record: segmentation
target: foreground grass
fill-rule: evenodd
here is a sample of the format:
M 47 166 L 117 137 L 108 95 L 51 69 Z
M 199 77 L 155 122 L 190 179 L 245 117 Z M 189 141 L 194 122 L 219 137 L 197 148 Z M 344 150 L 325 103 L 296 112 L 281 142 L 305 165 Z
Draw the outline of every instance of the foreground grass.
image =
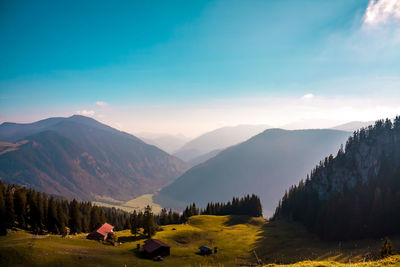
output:
M 380 260 L 367 262 L 351 263 L 343 263 L 331 261 L 304 261 L 292 264 L 286 265 L 282 265 L 270 264 L 266 266 L 269 267 L 276 267 L 280 266 L 293 267 L 324 267 L 324 266 L 328 267 L 332 266 L 337 267 L 343 267 L 347 266 L 356 267 L 362 267 L 383 266 L 400 266 L 400 255 L 395 255 L 397 256 L 393 256 Z
M 70 238 L 64 238 L 54 235 L 39 238 L 23 231 L 15 232 L 0 238 L 0 265 L 7 266 L 140 266 L 234 266 L 238 263 L 247 263 L 254 241 L 261 231 L 260 223 L 264 223 L 262 219 L 237 218 L 233 219 L 227 216 L 193 216 L 186 225 L 172 225 L 163 227 L 163 231 L 158 232 L 154 237 L 163 241 L 171 246 L 171 255 L 162 262 L 155 262 L 139 257 L 136 252 L 137 243 L 143 245 L 144 239 L 138 240 L 132 236 L 128 230 L 118 232 L 119 239 L 123 244 L 116 247 L 85 239 L 85 235 L 81 234 Z M 200 245 L 216 246 L 220 249 L 216 255 L 206 256 L 197 255 L 198 249 Z
M 0 238 L 0 266 L 7 266 L 145 266 L 186 266 L 190 267 L 225 266 L 255 266 L 256 261 L 254 252 L 260 257 L 267 266 L 282 266 L 272 264 L 293 264 L 291 266 L 345 266 L 345 264 L 358 262 L 354 266 L 400 266 L 400 256 L 394 256 L 383 260 L 373 261 L 380 246 L 380 240 L 359 241 L 340 244 L 329 242 L 322 242 L 305 231 L 301 226 L 280 222 L 266 223 L 262 218 L 252 218 L 236 216 L 208 216 L 204 215 L 191 217 L 187 224 L 165 226 L 153 237 L 171 245 L 171 256 L 166 258 L 164 262 L 156 262 L 140 257 L 136 250 L 137 244 L 143 245 L 144 239 L 132 236 L 128 230 L 118 232 L 119 240 L 123 244 L 116 247 L 85 239 L 85 233 L 69 238 L 54 235 L 46 236 L 35 236 L 23 231 L 14 232 Z M 210 256 L 203 256 L 196 254 L 200 245 L 206 245 L 212 247 L 218 247 L 218 253 Z M 399 240 L 392 239 L 395 248 L 400 247 Z
M 278 263 L 287 264 L 310 260 L 315 261 L 328 261 L 342 263 L 352 263 L 377 260 L 380 258 L 379 252 L 382 242 L 380 239 L 376 240 L 372 239 L 343 242 L 336 242 L 320 241 L 318 237 L 307 232 L 303 226 L 297 224 L 280 221 L 278 222 L 272 222 L 264 225 L 262 233 L 256 241 L 256 250 L 259 256 L 264 262 L 271 263 Z M 400 247 L 400 238 L 392 238 L 393 247 L 399 249 Z M 400 253 L 398 249 L 395 253 Z

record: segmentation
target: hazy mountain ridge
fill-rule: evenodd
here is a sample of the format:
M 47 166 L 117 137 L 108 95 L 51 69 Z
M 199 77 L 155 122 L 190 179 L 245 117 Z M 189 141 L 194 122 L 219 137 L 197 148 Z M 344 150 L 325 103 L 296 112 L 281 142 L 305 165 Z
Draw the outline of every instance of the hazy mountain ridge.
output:
M 182 135 L 153 134 L 147 133 L 140 133 L 136 135 L 142 140 L 147 143 L 158 147 L 166 152 L 171 154 L 175 152 L 180 148 L 187 142 L 191 139 Z
M 155 198 L 156 202 L 167 206 L 183 208 L 184 204 L 194 202 L 204 206 L 207 201 L 228 201 L 232 195 L 241 195 L 254 193 L 260 196 L 266 211 L 271 214 L 286 188 L 297 181 L 323 157 L 332 153 L 336 153 L 339 146 L 346 141 L 351 133 L 334 130 L 298 130 L 290 131 L 279 129 L 269 129 L 240 144 L 227 148 L 214 157 L 203 163 L 190 169 L 175 181 L 161 190 Z
M 6 123 L 0 126 L 0 135 L 4 141 L 17 141 L 15 136 L 19 136 L 19 140 L 27 140 L 25 144 L 19 146 L 14 150 L 0 155 L 0 176 L 3 181 L 31 186 L 44 192 L 82 199 L 93 200 L 96 195 L 110 197 L 121 200 L 128 200 L 145 193 L 152 193 L 173 180 L 186 170 L 186 164 L 175 157 L 171 156 L 154 146 L 148 145 L 134 136 L 117 130 L 86 117 L 80 116 L 74 116 L 67 118 L 53 118 L 30 124 L 23 125 Z
M 374 121 L 354 121 L 350 122 L 332 127 L 331 129 L 347 131 L 353 132 L 364 127 L 367 127 L 374 124 Z
M 204 156 L 208 153 L 215 150 L 221 150 L 233 145 L 243 142 L 257 134 L 271 127 L 267 125 L 239 125 L 237 126 L 232 126 L 219 128 L 209 132 L 203 134 L 187 143 L 174 153 L 174 155 L 188 162 L 189 162 L 200 156 Z M 202 158 L 206 159 L 205 157 Z

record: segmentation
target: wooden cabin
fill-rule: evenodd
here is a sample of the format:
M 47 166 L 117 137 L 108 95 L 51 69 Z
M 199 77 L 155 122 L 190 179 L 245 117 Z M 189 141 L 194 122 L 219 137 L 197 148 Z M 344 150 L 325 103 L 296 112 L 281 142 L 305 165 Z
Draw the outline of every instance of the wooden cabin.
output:
M 104 223 L 104 224 L 96 229 L 92 232 L 87 235 L 87 239 L 93 240 L 106 241 L 109 236 L 109 235 L 113 234 L 113 228 L 115 227 L 107 223 Z
M 144 246 L 143 247 L 144 251 L 147 256 L 152 258 L 157 256 L 166 257 L 170 255 L 170 246 L 166 244 L 159 240 L 155 239 L 149 239 L 144 242 Z

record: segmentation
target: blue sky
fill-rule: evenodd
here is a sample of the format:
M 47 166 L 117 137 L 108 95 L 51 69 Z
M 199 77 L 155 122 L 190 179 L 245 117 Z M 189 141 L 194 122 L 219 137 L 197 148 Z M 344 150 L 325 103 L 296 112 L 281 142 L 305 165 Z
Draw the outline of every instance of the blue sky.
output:
M 194 134 L 223 125 L 247 123 L 264 123 L 276 126 L 300 120 L 326 121 L 332 124 L 343 121 L 343 110 L 350 112 L 349 119 L 369 120 L 381 116 L 394 116 L 400 109 L 394 100 L 400 96 L 400 33 L 399 29 L 400 5 L 398 0 L 272 0 L 268 1 L 1 1 L 0 6 L 0 121 L 28 122 L 50 116 L 66 116 L 76 113 L 92 116 L 115 127 L 131 132 L 145 131 Z M 319 112 L 321 117 L 310 116 Z

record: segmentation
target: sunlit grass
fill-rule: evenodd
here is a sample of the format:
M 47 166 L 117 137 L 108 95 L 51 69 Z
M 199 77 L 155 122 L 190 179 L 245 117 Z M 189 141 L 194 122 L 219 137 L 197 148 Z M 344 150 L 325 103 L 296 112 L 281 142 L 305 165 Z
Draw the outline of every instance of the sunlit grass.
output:
M 193 267 L 216 266 L 248 266 L 256 263 L 255 252 L 265 263 L 285 264 L 296 263 L 288 266 L 344 266 L 349 263 L 359 263 L 351 266 L 376 266 L 380 265 L 395 266 L 400 266 L 400 256 L 394 256 L 383 260 L 364 262 L 366 253 L 372 258 L 377 256 L 381 240 L 370 240 L 342 243 L 339 250 L 337 242 L 323 242 L 308 233 L 301 226 L 282 222 L 266 223 L 262 218 L 250 218 L 243 216 L 192 216 L 186 224 L 162 226 L 162 231 L 157 232 L 154 238 L 159 239 L 171 246 L 171 256 L 166 258 L 163 262 L 155 262 L 151 260 L 138 257 L 136 250 L 137 244 L 143 245 L 145 239 L 133 236 L 129 230 L 117 232 L 119 239 L 123 243 L 117 247 L 86 239 L 84 234 L 63 238 L 57 235 L 41 236 L 35 236 L 23 231 L 14 232 L 0 238 L 0 266 L 126 266 L 189 266 Z M 218 247 L 218 253 L 210 256 L 202 256 L 197 254 L 200 245 Z M 399 246 L 399 240 L 393 239 L 393 244 L 395 248 Z

